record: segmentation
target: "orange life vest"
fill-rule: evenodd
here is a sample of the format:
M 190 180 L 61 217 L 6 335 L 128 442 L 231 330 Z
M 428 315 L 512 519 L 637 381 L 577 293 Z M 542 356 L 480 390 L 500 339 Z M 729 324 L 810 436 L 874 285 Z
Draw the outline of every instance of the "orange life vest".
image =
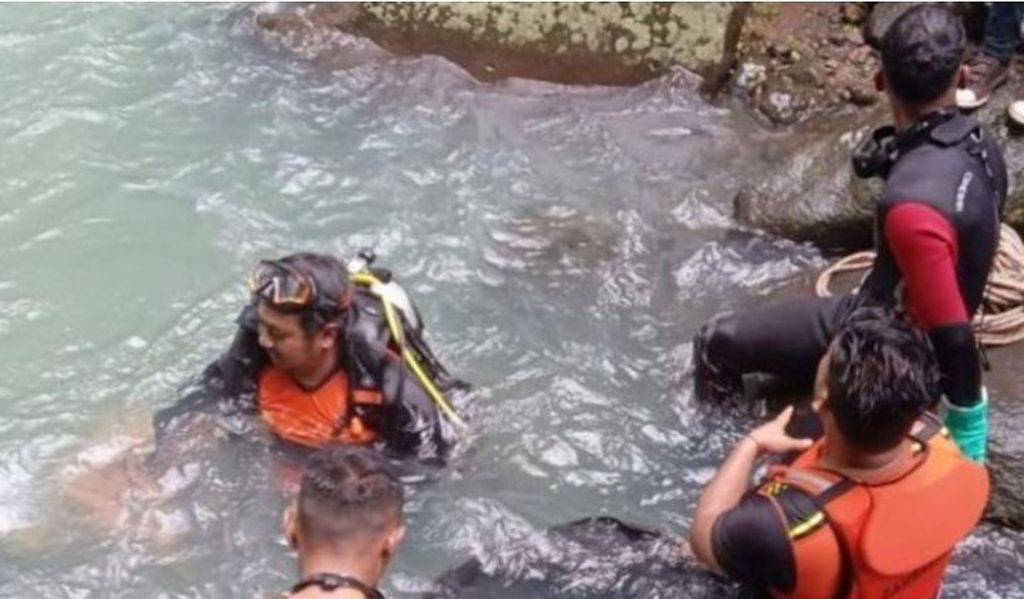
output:
M 794 599 L 934 599 L 939 591 L 949 557 L 955 546 L 978 523 L 988 499 L 989 479 L 985 468 L 965 458 L 951 440 L 938 432 L 942 426 L 933 418 L 930 428 L 912 437 L 915 453 L 905 468 L 880 482 L 857 482 L 818 465 L 823 445 L 820 440 L 787 467 L 775 468 L 759 491 L 769 497 L 787 486 L 798 488 L 812 498 L 820 510 L 803 521 L 788 527 L 794 554 L 796 585 L 790 593 L 772 591 L 773 596 Z
M 366 444 L 377 440 L 377 435 L 353 410 L 355 404 L 379 406 L 383 403 L 380 391 L 351 389 L 345 372 L 339 371 L 313 392 L 304 390 L 283 370 L 274 366 L 266 366 L 259 375 L 257 393 L 258 405 L 262 416 L 274 433 L 282 438 L 305 446 L 317 448 L 332 442 L 356 444 Z

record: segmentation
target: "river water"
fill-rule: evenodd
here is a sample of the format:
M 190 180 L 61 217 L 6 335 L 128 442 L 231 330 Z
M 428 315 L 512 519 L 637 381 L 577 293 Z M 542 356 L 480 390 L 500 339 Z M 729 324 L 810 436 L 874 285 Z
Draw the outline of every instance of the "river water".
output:
M 422 474 L 409 488 L 407 541 L 383 588 L 390 596 L 418 597 L 445 571 L 473 558 L 503 581 L 480 597 L 729 596 L 734 592 L 688 565 L 643 571 L 648 557 L 594 541 L 565 549 L 546 529 L 586 516 L 607 515 L 678 537 L 685 532 L 698 491 L 729 444 L 753 423 L 755 415 L 697 409 L 689 392 L 689 339 L 701 322 L 720 309 L 755 304 L 799 273 L 824 263 L 815 249 L 739 230 L 728 216 L 737 186 L 770 168 L 763 149 L 773 140 L 741 111 L 712 107 L 700 100 L 693 77 L 680 72 L 635 88 L 577 88 L 526 81 L 484 85 L 437 57 L 383 59 L 341 72 L 320 69 L 256 30 L 250 6 L 162 5 L 0 5 L 0 309 L 0 597 L 253 597 L 284 590 L 294 578 L 294 562 L 277 533 L 282 496 L 279 468 L 260 442 L 227 441 L 176 469 L 161 482 L 177 491 L 155 503 L 142 492 L 121 522 L 101 526 L 61 491 L 71 467 L 92 464 L 127 439 L 139 438 L 152 411 L 174 402 L 184 384 L 227 345 L 244 295 L 244 278 L 254 261 L 303 249 L 348 255 L 371 246 L 418 301 L 437 353 L 476 388 L 472 430 L 448 468 Z M 958 554 L 950 575 L 951 597 L 1020 597 L 1022 538 L 985 527 Z M 555 564 L 564 571 L 539 583 Z

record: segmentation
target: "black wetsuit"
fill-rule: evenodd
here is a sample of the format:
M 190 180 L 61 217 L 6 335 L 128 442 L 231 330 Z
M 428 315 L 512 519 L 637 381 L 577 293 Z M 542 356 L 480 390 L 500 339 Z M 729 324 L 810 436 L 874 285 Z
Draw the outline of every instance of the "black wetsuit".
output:
M 383 318 L 379 300 L 368 293 L 355 293 L 351 306 L 340 321 L 342 343 L 339 349 L 339 363 L 354 388 L 381 391 L 384 403 L 378 406 L 352 405 L 357 415 L 377 433 L 387 448 L 401 455 L 411 455 L 423 459 L 443 459 L 454 444 L 456 433 L 406 365 L 388 348 L 389 334 Z M 248 305 L 238 317 L 239 327 L 231 346 L 222 356 L 207 366 L 197 384 L 188 389 L 184 397 L 175 404 L 158 412 L 154 417 L 158 449 L 166 438 L 192 414 L 199 412 L 229 416 L 258 413 L 256 382 L 258 375 L 269 362 L 267 353 L 259 346 L 255 305 Z M 446 393 L 467 385 L 449 376 L 434 360 L 438 387 Z
M 883 195 L 876 206 L 876 258 L 868 277 L 858 293 L 823 299 L 810 298 L 720 317 L 705 327 L 695 339 L 694 350 L 699 398 L 712 398 L 736 394 L 743 374 L 757 372 L 775 374 L 808 386 L 813 380 L 816 364 L 845 320 L 859 305 L 880 304 L 901 308 L 930 335 L 943 375 L 943 391 L 953 403 L 971 406 L 978 398 L 981 382 L 980 364 L 970 318 L 978 310 L 996 249 L 1007 184 L 1006 170 L 1001 151 L 993 139 L 975 120 L 952 110 L 929 115 L 897 138 L 895 158 L 888 169 Z

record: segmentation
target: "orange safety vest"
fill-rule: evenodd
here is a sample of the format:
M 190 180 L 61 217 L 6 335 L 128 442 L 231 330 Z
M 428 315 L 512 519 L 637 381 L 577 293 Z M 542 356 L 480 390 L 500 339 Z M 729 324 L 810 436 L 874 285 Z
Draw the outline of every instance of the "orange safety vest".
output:
M 988 470 L 964 457 L 954 443 L 943 434 L 937 420 L 933 416 L 921 434 L 913 435 L 914 453 L 911 464 L 894 476 L 879 482 L 858 482 L 817 465 L 824 443 L 820 440 L 787 467 L 774 468 L 759 493 L 771 497 L 787 486 L 798 488 L 811 498 L 819 510 L 798 524 L 787 523 L 794 554 L 796 587 L 787 593 L 771 590 L 774 597 L 794 599 L 934 599 L 938 594 L 949 557 L 956 544 L 978 523 L 989 496 Z
M 274 366 L 268 366 L 261 371 L 258 381 L 257 398 L 261 415 L 275 434 L 284 439 L 309 447 L 318 448 L 332 442 L 355 444 L 367 444 L 377 440 L 377 433 L 352 412 L 355 404 L 379 406 L 384 402 L 380 391 L 351 389 L 345 372 L 340 370 L 314 391 L 307 391 L 301 388 L 286 371 Z

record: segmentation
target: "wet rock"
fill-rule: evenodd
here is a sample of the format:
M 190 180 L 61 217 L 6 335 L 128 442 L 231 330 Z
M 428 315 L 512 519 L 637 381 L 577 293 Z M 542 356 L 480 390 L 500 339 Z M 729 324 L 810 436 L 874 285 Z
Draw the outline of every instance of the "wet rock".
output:
M 850 101 L 855 104 L 861 106 L 869 106 L 875 104 L 879 99 L 880 95 L 874 88 L 866 85 L 856 85 L 848 87 Z
M 1018 530 L 1024 530 L 1024 435 L 1020 429 L 1024 424 L 1024 403 L 1020 402 L 1020 391 L 1024 386 L 1024 372 L 1018 367 L 1024 357 L 1024 343 L 988 350 L 992 369 L 984 375 L 990 398 L 990 435 L 988 457 L 988 466 L 992 483 L 992 492 L 985 518 L 991 522 Z
M 865 5 L 861 3 L 843 3 L 841 11 L 842 19 L 846 24 L 857 25 L 863 22 L 868 15 L 868 11 Z
M 856 64 L 863 64 L 873 57 L 871 46 L 861 46 L 850 52 L 850 61 Z
M 773 77 L 769 77 L 765 83 L 756 90 L 754 101 L 758 111 L 774 124 L 781 125 L 791 124 L 797 121 L 804 113 L 808 106 L 808 99 L 806 95 L 797 91 L 795 83 L 791 76 L 784 74 L 777 74 Z
M 857 113 L 852 122 L 849 115 L 835 117 L 823 125 L 819 123 L 808 124 L 807 131 L 799 131 L 770 150 L 782 158 L 779 165 L 765 180 L 745 184 L 734 199 L 734 217 L 742 224 L 795 240 L 816 242 L 824 245 L 863 246 L 869 241 L 873 201 L 881 186 L 877 180 L 864 180 L 853 177 L 850 162 L 851 151 L 860 137 L 884 121 L 886 114 L 881 106 L 871 111 Z
M 858 28 L 847 28 L 845 36 L 846 37 L 846 41 L 852 45 L 859 46 L 865 43 L 862 31 Z
M 768 48 L 768 52 L 769 56 L 781 58 L 786 56 L 791 51 L 788 45 L 782 42 L 777 42 L 772 44 Z
M 814 86 L 820 88 L 824 87 L 825 79 L 823 73 L 817 68 L 811 65 L 806 72 L 809 79 L 809 83 Z
M 766 79 L 766 74 L 767 70 L 765 66 L 757 63 L 746 62 L 741 65 L 736 78 L 736 85 L 741 89 L 751 90 L 762 84 Z
M 712 575 L 690 558 L 683 558 L 679 538 L 633 527 L 608 517 L 593 517 L 554 527 L 546 532 L 528 531 L 500 544 L 492 543 L 479 551 L 479 555 L 442 575 L 438 580 L 434 591 L 424 596 L 433 599 L 478 599 L 509 596 L 544 598 L 570 596 L 583 599 L 622 595 L 608 589 L 628 589 L 627 596 L 646 597 L 726 597 L 736 595 L 736 586 Z
M 1006 162 L 1009 180 L 1009 189 L 1006 208 L 1005 220 L 1020 231 L 1024 229 L 1024 142 L 1024 132 L 1010 123 L 1007 114 L 1007 108 L 1014 98 L 1015 86 L 1007 85 L 997 90 L 988 104 L 973 115 L 989 129 L 1000 140 Z
M 767 91 L 763 94 L 764 99 L 759 106 L 762 112 L 773 122 L 779 124 L 788 124 L 796 121 L 796 109 L 794 105 L 792 94 L 783 92 Z
M 390 54 L 368 39 L 342 33 L 341 25 L 356 17 L 355 5 L 344 5 L 322 16 L 318 24 L 311 20 L 308 14 L 302 10 L 283 12 L 256 12 L 256 26 L 278 38 L 285 47 L 324 68 L 344 70 L 387 58 Z
M 1017 530 L 1024 530 L 1024 480 L 1019 462 L 1024 458 L 1024 451 L 1019 447 L 1008 447 L 1005 439 L 995 439 L 990 442 L 988 464 L 992 485 L 991 497 L 985 516 L 987 521 Z
M 811 132 L 811 126 L 793 132 L 791 138 L 779 141 L 779 147 L 771 149 L 775 155 L 788 156 L 767 180 L 745 184 L 736 197 L 734 204 L 735 217 L 740 223 L 793 239 L 864 246 L 869 241 L 870 211 L 874 190 L 879 189 L 879 183 L 862 181 L 853 177 L 849 163 L 854 138 L 859 133 L 886 122 L 891 118 L 880 94 L 875 93 L 865 77 L 865 83 L 828 91 L 831 97 L 874 107 L 854 117 L 852 125 L 837 119 L 838 124 Z M 1005 220 L 1020 231 L 1024 228 L 1024 133 L 1008 123 L 1006 108 L 1013 98 L 1014 86 L 1002 86 L 988 104 L 974 115 L 1001 141 L 1010 179 Z M 793 118 L 792 107 L 784 104 L 773 107 L 769 101 L 766 106 L 778 111 L 777 117 Z M 1024 481 L 1024 447 L 1018 460 L 1004 460 L 1006 466 L 1020 463 L 1018 480 Z

